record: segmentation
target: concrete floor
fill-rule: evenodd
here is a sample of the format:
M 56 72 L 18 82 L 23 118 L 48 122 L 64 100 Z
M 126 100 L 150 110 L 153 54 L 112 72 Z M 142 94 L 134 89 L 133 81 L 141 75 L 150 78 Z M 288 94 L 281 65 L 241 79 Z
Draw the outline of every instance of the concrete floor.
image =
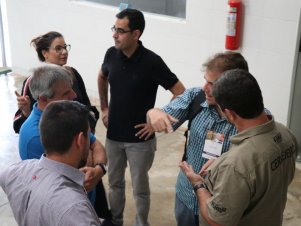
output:
M 149 219 L 152 226 L 176 226 L 173 213 L 174 203 L 174 197 L 175 191 L 174 186 L 179 169 L 177 165 L 180 159 L 184 143 L 183 130 L 181 129 L 171 134 L 157 134 L 157 152 L 153 166 L 149 173 L 150 177 L 151 191 L 151 207 Z M 12 128 L 12 123 L 13 115 L 16 110 L 16 99 L 14 94 L 14 90 L 19 90 L 24 78 L 17 75 L 3 76 L 0 76 L 0 100 L 2 107 L 0 111 L 0 170 L 10 164 L 20 160 L 18 152 L 18 135 L 15 134 Z M 284 215 L 283 226 L 301 226 L 301 164 L 297 163 L 295 178 L 289 188 L 288 199 Z M 13 217 L 9 204 L 5 195 L 0 187 L 0 226 L 15 226 L 17 225 Z M 135 207 L 133 201 L 129 172 L 128 169 L 126 173 L 127 189 L 126 195 L 127 201 L 124 214 L 125 222 L 125 226 L 129 226 L 133 225 L 135 214 Z M 105 137 L 105 128 L 99 122 L 96 134 L 99 140 L 104 143 Z M 105 186 L 107 187 L 107 176 L 104 179 Z M 91 101 L 98 105 L 98 100 Z

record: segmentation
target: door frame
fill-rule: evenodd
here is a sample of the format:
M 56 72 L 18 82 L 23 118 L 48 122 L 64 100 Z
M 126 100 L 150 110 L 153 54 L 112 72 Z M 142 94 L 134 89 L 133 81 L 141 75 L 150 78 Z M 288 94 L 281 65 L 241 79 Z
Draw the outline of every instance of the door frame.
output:
M 295 135 L 297 139 L 299 145 L 298 150 L 297 161 L 301 163 L 301 113 L 300 115 L 301 109 L 301 101 L 300 103 L 301 95 L 301 10 L 300 8 L 299 18 L 298 31 L 298 35 L 296 44 L 296 48 L 294 60 L 293 71 L 291 83 L 290 94 L 290 98 L 288 112 L 288 117 L 287 124 L 288 126 L 292 131 Z

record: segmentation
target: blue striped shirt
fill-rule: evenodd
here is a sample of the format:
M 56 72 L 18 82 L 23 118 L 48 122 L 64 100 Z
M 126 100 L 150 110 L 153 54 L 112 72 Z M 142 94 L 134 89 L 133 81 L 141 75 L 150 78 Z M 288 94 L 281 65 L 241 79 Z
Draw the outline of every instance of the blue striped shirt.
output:
M 187 148 L 187 161 L 193 168 L 195 172 L 199 172 L 202 166 L 206 163 L 207 159 L 202 158 L 202 154 L 206 137 L 208 131 L 224 134 L 224 140 L 222 149 L 222 153 L 227 152 L 229 149 L 230 144 L 229 137 L 237 133 L 237 131 L 233 124 L 230 124 L 225 118 L 221 118 L 214 106 L 209 106 L 205 100 L 204 102 L 199 104 L 202 106 L 202 111 L 196 115 L 191 124 L 189 141 Z M 188 109 L 195 96 L 200 92 L 201 88 L 192 88 L 186 90 L 183 94 L 179 96 L 161 109 L 179 120 L 176 124 L 173 125 L 174 131 L 188 119 Z M 183 172 L 180 170 L 176 184 L 176 195 L 183 203 L 197 215 L 199 214 L 199 210 L 198 201 L 196 197 L 191 184 Z

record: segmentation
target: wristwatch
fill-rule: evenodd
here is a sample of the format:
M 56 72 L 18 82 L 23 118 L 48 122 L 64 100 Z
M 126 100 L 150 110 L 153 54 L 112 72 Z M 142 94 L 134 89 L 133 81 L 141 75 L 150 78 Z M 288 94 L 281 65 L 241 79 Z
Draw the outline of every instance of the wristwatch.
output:
M 102 170 L 104 175 L 107 173 L 107 165 L 103 163 L 98 163 L 94 166 L 96 167 L 98 164 Z
M 204 189 L 208 190 L 208 189 L 207 185 L 203 182 L 197 184 L 196 183 L 193 187 L 195 193 L 196 193 L 198 189 L 204 188 Z

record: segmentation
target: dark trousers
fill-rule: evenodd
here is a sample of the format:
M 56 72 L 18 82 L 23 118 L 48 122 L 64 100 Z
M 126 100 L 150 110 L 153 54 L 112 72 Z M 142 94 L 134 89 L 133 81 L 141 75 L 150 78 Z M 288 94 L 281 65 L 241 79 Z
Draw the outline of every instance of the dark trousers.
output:
M 97 184 L 96 189 L 96 198 L 94 204 L 94 208 L 99 218 L 110 220 L 112 219 L 110 208 L 109 210 L 107 199 L 105 189 L 102 180 Z

